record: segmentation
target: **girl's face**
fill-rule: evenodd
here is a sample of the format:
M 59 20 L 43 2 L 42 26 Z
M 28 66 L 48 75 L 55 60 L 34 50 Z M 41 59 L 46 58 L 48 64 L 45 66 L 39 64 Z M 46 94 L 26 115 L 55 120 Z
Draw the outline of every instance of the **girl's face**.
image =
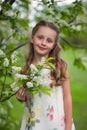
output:
M 53 48 L 55 43 L 56 33 L 53 29 L 52 29 L 48 27 L 43 26 L 39 27 L 39 28 L 35 34 L 31 39 L 31 43 L 33 44 L 34 52 L 35 55 L 44 56 L 44 57 L 48 57 L 48 56 L 50 52 Z

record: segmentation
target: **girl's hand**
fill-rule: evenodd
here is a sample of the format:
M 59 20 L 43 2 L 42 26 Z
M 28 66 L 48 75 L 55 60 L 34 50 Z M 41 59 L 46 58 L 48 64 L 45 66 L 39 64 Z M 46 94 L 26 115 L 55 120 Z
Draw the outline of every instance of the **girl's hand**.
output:
M 25 87 L 21 87 L 16 94 L 16 98 L 21 102 L 26 102 L 27 101 L 27 97 L 26 88 Z

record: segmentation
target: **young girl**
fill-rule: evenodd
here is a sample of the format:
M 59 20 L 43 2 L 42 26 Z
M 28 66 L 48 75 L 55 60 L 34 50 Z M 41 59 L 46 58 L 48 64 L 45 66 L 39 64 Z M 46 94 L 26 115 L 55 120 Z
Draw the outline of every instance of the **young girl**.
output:
M 26 64 L 24 72 L 27 73 L 30 68 L 30 64 L 32 64 L 36 65 L 40 61 L 42 57 L 48 58 L 49 57 L 53 57 L 54 59 L 53 64 L 54 64 L 56 69 L 55 70 L 54 72 L 50 72 L 48 71 L 44 69 L 43 70 L 44 77 L 43 78 L 43 84 L 47 85 L 47 87 L 51 87 L 52 88 L 51 93 L 51 95 L 49 96 L 43 93 L 37 94 L 33 97 L 30 97 L 28 101 L 26 103 L 25 109 L 25 113 L 23 119 L 21 127 L 21 130 L 75 130 L 74 125 L 72 121 L 72 101 L 70 91 L 70 81 L 66 62 L 61 59 L 59 54 L 60 50 L 60 48 L 58 44 L 59 34 L 58 28 L 52 23 L 51 22 L 43 21 L 38 22 L 34 28 L 33 28 L 31 37 L 30 41 L 29 54 Z M 51 85 L 49 81 L 53 81 L 51 83 Z M 49 74 L 49 72 L 50 73 L 50 77 Z

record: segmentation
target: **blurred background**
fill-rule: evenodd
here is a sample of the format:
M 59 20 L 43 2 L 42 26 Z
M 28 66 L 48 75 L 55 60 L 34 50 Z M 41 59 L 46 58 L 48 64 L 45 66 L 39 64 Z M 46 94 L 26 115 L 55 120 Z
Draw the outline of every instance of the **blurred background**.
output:
M 61 57 L 67 61 L 69 69 L 70 76 L 71 90 L 73 105 L 73 118 L 76 128 L 76 130 L 87 130 L 87 96 L 86 98 L 87 92 L 87 1 L 85 0 L 0 0 L 0 49 L 1 49 L 5 52 L 8 57 L 16 50 L 20 52 L 20 57 L 19 62 L 21 63 L 21 67 L 25 65 L 25 60 L 28 54 L 28 50 L 29 40 L 32 28 L 39 21 L 43 19 L 46 20 L 54 22 L 58 27 L 60 32 L 60 38 L 59 42 L 61 46 Z M 4 99 L 6 100 L 2 100 L 2 91 L 7 92 L 6 86 L 10 87 L 10 83 L 11 77 L 5 74 L 3 70 L 1 62 L 0 63 L 0 130 L 19 130 L 20 128 L 21 123 L 24 111 L 24 103 L 19 102 L 13 95 L 9 96 L 8 94 L 6 98 Z M 2 82 L 2 80 L 7 82 Z M 5 87 L 3 88 L 3 83 Z M 7 72 L 10 69 L 8 68 Z M 5 95 L 6 97 L 6 92 Z

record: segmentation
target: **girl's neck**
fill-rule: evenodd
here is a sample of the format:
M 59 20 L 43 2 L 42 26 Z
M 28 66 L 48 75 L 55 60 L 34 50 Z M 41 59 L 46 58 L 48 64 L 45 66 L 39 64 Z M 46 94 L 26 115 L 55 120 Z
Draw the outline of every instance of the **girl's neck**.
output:
M 34 65 L 38 64 L 38 63 L 41 59 L 42 58 L 38 59 L 39 58 L 34 58 L 32 62 Z
M 32 63 L 36 65 L 37 64 L 41 61 L 42 57 L 48 58 L 45 56 L 34 56 L 34 59 L 33 59 Z

